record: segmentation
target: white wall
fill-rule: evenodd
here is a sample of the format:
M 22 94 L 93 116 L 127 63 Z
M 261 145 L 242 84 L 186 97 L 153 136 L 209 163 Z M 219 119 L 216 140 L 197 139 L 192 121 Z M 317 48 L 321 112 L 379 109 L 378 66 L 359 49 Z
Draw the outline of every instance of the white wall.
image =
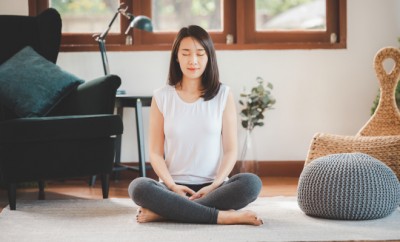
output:
M 7 14 L 24 15 L 28 15 L 29 10 L 28 7 L 28 0 L 1 0 L 0 3 L 0 14 Z
M 317 132 L 326 132 L 345 135 L 354 135 L 369 118 L 370 108 L 378 89 L 378 85 L 372 65 L 375 53 L 381 48 L 387 46 L 399 46 L 397 39 L 400 34 L 400 0 L 347 0 L 347 49 L 331 50 L 267 50 L 245 51 L 217 51 L 222 83 L 230 85 L 237 99 L 243 87 L 252 84 L 258 75 L 274 84 L 273 93 L 277 100 L 275 109 L 266 113 L 265 127 L 255 129 L 255 139 L 258 160 L 305 160 L 312 136 Z M 139 95 L 151 95 L 153 90 L 163 85 L 166 81 L 169 57 L 169 51 L 151 51 L 147 52 L 108 52 L 112 73 L 118 74 L 123 80 L 122 88 L 130 94 Z M 102 75 L 102 67 L 99 52 L 85 52 L 81 53 L 60 53 L 58 64 L 68 71 L 88 80 Z M 133 110 L 126 109 L 124 113 L 125 132 L 123 136 L 122 161 L 137 161 L 137 156 L 135 123 Z M 7 4 L 0 0 L 0 13 L 14 13 L 9 0 Z M 147 135 L 148 109 L 144 113 L 144 122 Z M 22 4 L 28 1 L 18 0 Z

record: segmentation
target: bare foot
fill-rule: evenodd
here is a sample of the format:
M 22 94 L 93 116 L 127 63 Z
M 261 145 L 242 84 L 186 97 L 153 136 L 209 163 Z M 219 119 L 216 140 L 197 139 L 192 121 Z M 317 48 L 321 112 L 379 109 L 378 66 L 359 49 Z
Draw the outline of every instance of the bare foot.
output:
M 137 211 L 136 219 L 138 223 L 143 223 L 152 222 L 163 221 L 164 219 L 164 218 L 148 209 L 141 207 L 139 207 Z
M 220 210 L 218 214 L 217 223 L 218 224 L 225 224 L 229 225 L 236 224 L 245 224 L 259 226 L 263 224 L 263 223 L 262 219 L 258 218 L 255 212 L 249 211 L 234 211 L 236 210 L 222 211 Z

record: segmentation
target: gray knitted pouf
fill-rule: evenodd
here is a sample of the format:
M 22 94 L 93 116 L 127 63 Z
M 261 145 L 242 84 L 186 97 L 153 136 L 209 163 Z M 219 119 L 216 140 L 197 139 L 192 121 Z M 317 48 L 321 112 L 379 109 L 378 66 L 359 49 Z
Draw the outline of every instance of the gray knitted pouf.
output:
M 344 153 L 325 156 L 314 160 L 309 165 L 305 166 L 300 176 L 298 188 L 298 204 L 302 211 L 311 216 L 333 219 L 348 220 L 359 220 L 376 219 L 384 217 L 392 213 L 400 204 L 400 183 L 393 171 L 384 163 L 366 154 L 360 153 Z

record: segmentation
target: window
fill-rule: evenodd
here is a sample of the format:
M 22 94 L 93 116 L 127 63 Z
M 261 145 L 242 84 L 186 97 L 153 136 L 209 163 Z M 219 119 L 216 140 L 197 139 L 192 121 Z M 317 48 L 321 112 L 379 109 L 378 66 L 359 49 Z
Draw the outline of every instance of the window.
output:
M 292 48 L 300 48 L 304 49 L 311 48 L 346 48 L 346 7 L 345 9 L 346 2 L 341 0 L 308 0 L 288 1 L 258 0 L 256 1 L 249 1 L 238 7 L 243 8 L 245 13 L 251 16 L 244 19 L 241 25 L 237 27 L 241 32 L 238 40 L 243 44 L 253 43 L 257 47 L 264 47 L 269 49 Z M 271 8 L 271 2 L 277 2 L 281 3 L 274 8 Z M 276 13 L 268 10 L 281 10 Z M 293 6 L 286 6 L 292 2 Z
M 222 1 L 220 0 L 185 1 L 167 0 L 151 0 L 151 12 L 152 20 L 155 32 L 173 32 L 182 27 L 187 25 L 187 23 L 193 22 L 197 23 L 210 31 L 222 31 L 223 27 L 222 10 L 221 12 Z
M 128 18 L 118 15 L 106 39 L 108 51 L 155 50 L 169 50 L 177 32 L 180 28 L 189 24 L 197 24 L 207 29 L 212 37 L 217 49 L 241 50 L 246 49 L 308 49 L 323 48 L 327 49 L 340 48 L 346 48 L 346 0 L 192 0 L 60 0 L 29 0 L 29 15 L 36 15 L 49 6 L 56 8 L 61 14 L 63 21 L 62 51 L 97 51 L 98 47 L 93 35 L 102 33 L 107 27 L 121 3 L 124 2 L 128 12 L 136 16 L 141 15 L 149 16 L 152 20 L 154 31 L 150 33 L 136 29 L 128 32 L 133 41 L 126 44 L 125 32 L 129 24 Z

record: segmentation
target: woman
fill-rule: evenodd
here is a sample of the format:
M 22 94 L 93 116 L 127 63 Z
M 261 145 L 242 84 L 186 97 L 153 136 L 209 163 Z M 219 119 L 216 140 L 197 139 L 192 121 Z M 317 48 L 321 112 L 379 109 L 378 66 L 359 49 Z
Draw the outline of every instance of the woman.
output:
M 235 164 L 237 156 L 237 128 L 236 111 L 233 96 L 226 85 L 220 83 L 215 51 L 212 41 L 208 33 L 199 26 L 191 25 L 180 30 L 174 42 L 171 54 L 168 85 L 155 91 L 150 110 L 149 147 L 151 165 L 160 179 L 160 183 L 148 178 L 136 178 L 129 186 L 128 191 L 130 196 L 139 207 L 136 220 L 140 223 L 167 220 L 194 223 L 225 224 L 242 224 L 261 225 L 262 221 L 253 211 L 237 211 L 256 199 L 261 189 L 262 183 L 256 175 L 244 173 L 235 175 L 227 179 Z

